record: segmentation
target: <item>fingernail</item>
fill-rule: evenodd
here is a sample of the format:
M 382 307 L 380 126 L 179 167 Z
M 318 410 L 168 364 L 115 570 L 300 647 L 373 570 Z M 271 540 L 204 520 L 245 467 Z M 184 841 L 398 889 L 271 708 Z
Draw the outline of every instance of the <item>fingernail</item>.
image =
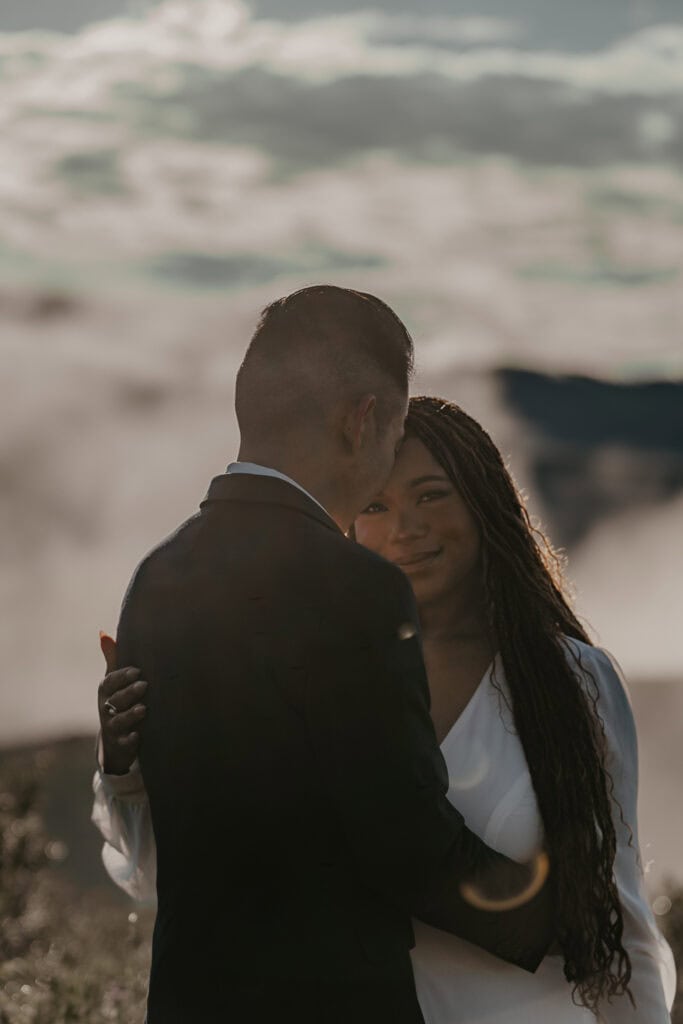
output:
M 133 687 L 136 692 L 141 692 L 145 690 L 148 685 L 148 681 L 144 680 L 138 680 Z
M 126 671 L 126 678 L 130 680 L 134 679 L 140 674 L 140 670 L 136 668 L 128 668 Z
M 145 706 L 140 704 L 141 705 L 136 705 L 134 709 L 137 715 L 138 714 L 142 714 L 146 713 L 146 708 Z

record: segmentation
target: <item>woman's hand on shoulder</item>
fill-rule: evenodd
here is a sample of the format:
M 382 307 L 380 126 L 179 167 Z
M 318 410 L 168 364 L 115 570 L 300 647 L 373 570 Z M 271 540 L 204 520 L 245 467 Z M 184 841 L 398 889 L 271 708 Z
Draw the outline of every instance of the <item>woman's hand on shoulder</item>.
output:
M 105 774 L 124 774 L 128 772 L 137 755 L 140 739 L 139 729 L 146 711 L 143 700 L 147 682 L 140 679 L 140 670 L 134 667 L 118 668 L 116 643 L 108 634 L 100 633 L 100 644 L 106 663 L 107 673 L 98 688 L 98 708 L 101 730 L 103 758 L 102 768 Z

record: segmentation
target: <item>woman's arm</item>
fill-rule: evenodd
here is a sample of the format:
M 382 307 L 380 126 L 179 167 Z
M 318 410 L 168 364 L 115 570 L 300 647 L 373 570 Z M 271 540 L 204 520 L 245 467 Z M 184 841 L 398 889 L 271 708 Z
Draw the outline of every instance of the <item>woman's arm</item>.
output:
M 94 801 L 91 819 L 105 840 L 102 850 L 102 859 L 106 870 L 114 882 L 136 901 L 153 901 L 156 897 L 156 848 L 148 799 L 138 762 L 134 761 L 128 773 L 119 775 L 108 775 L 103 772 L 101 748 L 98 743 L 98 767 L 93 780 Z
M 598 689 L 598 711 L 604 723 L 607 746 L 606 764 L 614 785 L 613 810 L 617 841 L 617 849 L 614 871 L 623 911 L 624 925 L 623 943 L 631 959 L 632 975 L 630 986 L 636 1005 L 635 1010 L 626 996 L 600 1006 L 605 1024 L 668 1024 L 676 986 L 675 966 L 670 948 L 658 931 L 645 891 L 638 840 L 637 817 L 638 761 L 636 729 L 629 698 L 617 666 L 605 651 L 596 648 L 589 651 L 588 662 L 582 649 L 583 668 L 591 671 Z
M 148 799 L 136 755 L 139 742 L 139 730 L 144 714 L 143 698 L 147 683 L 138 679 L 140 672 L 133 668 L 117 669 L 117 644 L 109 635 L 100 632 L 100 645 L 107 665 L 107 674 L 98 689 L 98 709 L 100 724 L 96 755 L 97 769 L 93 781 L 94 801 L 91 819 L 105 840 L 102 852 L 103 863 L 112 880 L 136 900 L 148 901 L 156 898 L 156 848 Z

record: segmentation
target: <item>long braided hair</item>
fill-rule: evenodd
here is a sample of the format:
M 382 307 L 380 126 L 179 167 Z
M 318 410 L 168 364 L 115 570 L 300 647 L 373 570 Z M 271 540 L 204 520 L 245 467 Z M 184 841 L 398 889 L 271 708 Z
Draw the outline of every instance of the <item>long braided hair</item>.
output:
M 515 727 L 525 754 L 544 827 L 546 849 L 552 868 L 556 893 L 556 934 L 564 956 L 564 975 L 574 986 L 574 998 L 597 1014 L 599 1001 L 628 991 L 632 965 L 622 943 L 623 917 L 613 872 L 617 841 L 611 806 L 612 781 L 605 765 L 603 724 L 597 712 L 597 688 L 585 689 L 567 659 L 565 636 L 592 643 L 570 607 L 562 575 L 563 562 L 543 533 L 536 529 L 493 441 L 480 425 L 455 404 L 431 397 L 411 398 L 406 423 L 406 435 L 418 438 L 445 471 L 476 518 L 481 535 L 485 592 L 490 630 L 500 653 L 511 699 Z

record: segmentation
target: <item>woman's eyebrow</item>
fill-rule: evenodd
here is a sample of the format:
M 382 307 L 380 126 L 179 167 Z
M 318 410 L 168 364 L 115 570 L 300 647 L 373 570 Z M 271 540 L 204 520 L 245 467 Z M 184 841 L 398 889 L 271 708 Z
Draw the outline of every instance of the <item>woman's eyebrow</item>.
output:
M 409 487 L 416 487 L 427 482 L 432 482 L 436 481 L 444 483 L 451 483 L 447 476 L 443 475 L 431 475 L 426 475 L 416 478 L 409 482 Z

